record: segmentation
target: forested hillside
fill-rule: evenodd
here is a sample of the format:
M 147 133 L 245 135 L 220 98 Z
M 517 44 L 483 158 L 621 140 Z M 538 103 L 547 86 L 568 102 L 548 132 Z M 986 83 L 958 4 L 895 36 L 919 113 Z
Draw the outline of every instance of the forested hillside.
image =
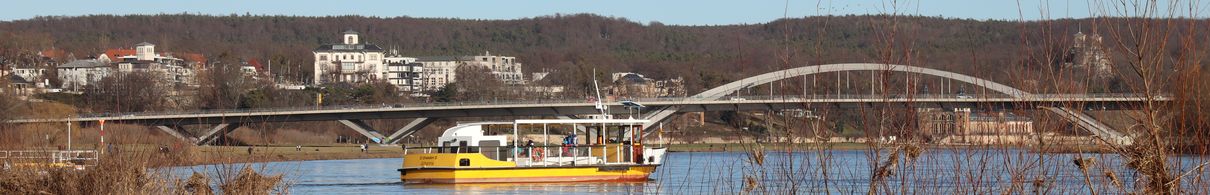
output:
M 97 54 L 108 48 L 130 47 L 139 42 L 156 43 L 159 50 L 202 53 L 213 59 L 220 56 L 242 59 L 272 59 L 275 72 L 297 80 L 310 74 L 311 52 L 317 45 L 336 41 L 339 32 L 349 29 L 361 32 L 366 40 L 386 48 L 394 48 L 409 56 L 480 54 L 488 50 L 493 54 L 515 56 L 526 65 L 525 71 L 558 70 L 552 77 L 555 82 L 572 85 L 574 90 L 587 74 L 582 71 L 634 71 L 656 77 L 683 76 L 691 93 L 731 80 L 774 70 L 813 64 L 852 62 L 879 62 L 907 64 L 944 69 L 1010 83 L 1050 83 L 1021 75 L 1063 71 L 1058 65 L 1073 34 L 1079 31 L 1097 32 L 1116 23 L 1111 20 L 1058 20 L 1038 22 L 986 21 L 906 16 L 834 16 L 787 19 L 761 24 L 710 26 L 675 26 L 656 23 L 642 24 L 623 19 L 581 14 L 577 15 L 559 15 L 513 20 L 478 20 L 411 18 L 407 17 L 385 18 L 354 16 L 326 17 L 161 15 L 54 17 L 44 17 L 0 23 L 0 55 L 15 62 L 28 57 L 34 52 L 60 48 L 78 59 Z

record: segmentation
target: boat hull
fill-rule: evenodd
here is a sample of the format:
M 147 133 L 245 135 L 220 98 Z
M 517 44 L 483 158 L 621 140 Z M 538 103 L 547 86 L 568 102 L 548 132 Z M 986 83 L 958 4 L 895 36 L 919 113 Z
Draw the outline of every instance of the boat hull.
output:
M 422 168 L 400 169 L 402 181 L 406 183 L 532 183 L 557 182 L 615 182 L 646 181 L 651 173 L 655 170 L 657 165 L 607 165 L 603 166 L 539 167 L 477 168 Z

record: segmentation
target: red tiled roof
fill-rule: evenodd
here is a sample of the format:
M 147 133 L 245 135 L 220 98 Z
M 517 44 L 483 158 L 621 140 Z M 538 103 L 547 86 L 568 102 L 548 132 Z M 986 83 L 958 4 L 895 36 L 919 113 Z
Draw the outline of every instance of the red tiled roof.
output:
M 204 64 L 207 62 L 207 58 L 202 54 L 192 53 L 185 53 L 181 52 L 183 53 L 176 53 L 177 57 L 189 62 L 196 62 L 200 64 Z
M 115 59 L 124 56 L 135 55 L 137 50 L 133 49 L 109 49 L 105 51 L 105 55 L 112 59 Z
M 61 58 L 66 56 L 66 51 L 59 49 L 47 49 L 40 52 L 41 56 L 51 58 Z
M 264 70 L 265 67 L 261 64 L 259 59 L 257 59 L 253 58 L 248 61 L 248 65 L 255 67 L 258 71 L 260 70 Z

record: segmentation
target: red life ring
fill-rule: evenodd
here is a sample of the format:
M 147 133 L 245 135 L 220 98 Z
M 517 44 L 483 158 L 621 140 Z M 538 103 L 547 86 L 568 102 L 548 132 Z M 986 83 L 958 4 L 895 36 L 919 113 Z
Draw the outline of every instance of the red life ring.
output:
M 542 148 L 534 148 L 533 150 L 532 148 L 533 154 L 530 155 L 532 160 L 535 161 L 541 161 L 545 158 L 543 158 L 544 154 L 544 149 Z

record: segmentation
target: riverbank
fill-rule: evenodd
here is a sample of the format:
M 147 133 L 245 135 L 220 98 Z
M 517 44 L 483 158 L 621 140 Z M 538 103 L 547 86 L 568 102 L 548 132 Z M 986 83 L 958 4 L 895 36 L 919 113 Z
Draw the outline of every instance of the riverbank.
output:
M 760 147 L 766 150 L 780 151 L 791 150 L 867 150 L 873 148 L 871 144 L 851 142 L 839 142 L 835 143 L 804 143 L 794 144 L 774 143 L 770 144 L 742 143 L 712 144 L 672 144 L 668 145 L 670 152 L 722 152 L 729 151 L 734 152 L 751 151 L 753 148 Z M 1103 153 L 1112 151 L 1106 148 L 1094 145 L 1079 145 L 1075 144 L 1065 145 L 1049 145 L 1042 148 L 1038 148 L 1033 146 L 1011 145 L 966 145 L 944 144 L 925 144 L 924 147 L 932 149 L 1010 149 L 1031 150 L 1036 152 L 1049 153 Z
M 337 145 L 299 146 L 214 146 L 180 147 L 145 145 L 122 145 L 110 150 L 113 155 L 134 156 L 142 156 L 149 155 L 155 157 L 161 157 L 156 164 L 160 166 L 183 166 L 238 163 L 253 163 L 291 161 L 353 159 L 388 158 L 402 158 L 403 150 L 398 146 L 385 146 L 373 145 L 369 146 L 367 151 L 363 151 L 356 145 Z

